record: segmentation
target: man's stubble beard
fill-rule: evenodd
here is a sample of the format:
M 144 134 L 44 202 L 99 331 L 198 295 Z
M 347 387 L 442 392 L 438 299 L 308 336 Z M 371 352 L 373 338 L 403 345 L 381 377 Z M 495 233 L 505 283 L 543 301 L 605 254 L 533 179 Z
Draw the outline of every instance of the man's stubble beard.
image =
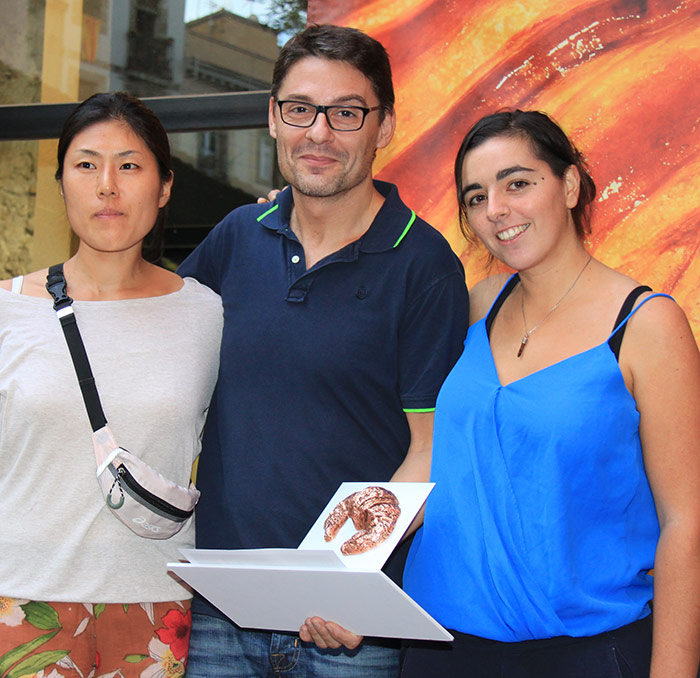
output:
M 278 161 L 280 171 L 286 182 L 302 195 L 317 198 L 332 198 L 348 192 L 365 181 L 371 172 L 376 150 L 362 167 L 357 177 L 352 177 L 350 171 L 344 170 L 339 174 L 326 178 L 320 170 L 315 176 L 312 172 L 306 173 L 297 172 L 296 165 L 293 160 L 289 163 Z M 317 176 L 321 178 L 320 182 L 310 181 L 309 177 Z M 341 163 L 347 156 L 342 154 L 339 158 Z M 278 150 L 278 158 L 283 157 Z

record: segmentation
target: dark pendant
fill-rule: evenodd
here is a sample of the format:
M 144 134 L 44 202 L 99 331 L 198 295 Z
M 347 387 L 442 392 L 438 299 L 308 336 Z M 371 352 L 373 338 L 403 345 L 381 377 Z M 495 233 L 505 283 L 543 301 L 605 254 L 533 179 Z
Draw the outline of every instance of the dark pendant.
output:
M 528 341 L 529 335 L 525 334 L 527 335 L 524 335 L 522 340 L 516 357 L 520 358 Z

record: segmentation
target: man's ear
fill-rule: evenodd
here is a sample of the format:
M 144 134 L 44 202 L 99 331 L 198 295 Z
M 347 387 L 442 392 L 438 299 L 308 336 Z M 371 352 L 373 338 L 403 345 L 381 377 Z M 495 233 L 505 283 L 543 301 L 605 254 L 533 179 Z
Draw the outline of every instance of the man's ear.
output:
M 276 139 L 277 137 L 277 123 L 275 117 L 275 101 L 274 97 L 270 97 L 269 103 L 268 118 L 268 123 L 270 136 Z
M 393 110 L 389 112 L 385 111 L 383 120 L 380 124 L 377 141 L 377 148 L 383 148 L 387 146 L 393 137 L 396 124 L 396 118 L 395 111 Z

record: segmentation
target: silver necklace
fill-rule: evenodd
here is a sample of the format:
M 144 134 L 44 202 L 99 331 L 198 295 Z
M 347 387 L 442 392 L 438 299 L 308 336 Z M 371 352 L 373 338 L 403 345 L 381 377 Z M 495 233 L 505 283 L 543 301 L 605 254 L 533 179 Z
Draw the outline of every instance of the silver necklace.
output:
M 530 335 L 544 323 L 549 316 L 553 313 L 566 297 L 573 289 L 581 277 L 583 273 L 592 259 L 592 255 L 589 256 L 583 267 L 573 282 L 563 295 L 549 310 L 537 324 L 528 330 L 524 307 L 524 290 L 521 296 L 521 310 L 525 332 L 520 344 L 516 357 L 520 358 L 528 342 Z

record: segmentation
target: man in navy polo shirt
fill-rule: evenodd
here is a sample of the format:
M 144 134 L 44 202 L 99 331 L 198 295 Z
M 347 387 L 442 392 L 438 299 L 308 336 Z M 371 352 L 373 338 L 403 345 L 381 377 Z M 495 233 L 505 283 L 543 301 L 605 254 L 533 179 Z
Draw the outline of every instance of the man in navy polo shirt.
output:
M 341 482 L 413 479 L 429 475 L 433 409 L 440 385 L 460 353 L 467 328 L 468 302 L 462 266 L 443 237 L 402 202 L 394 185 L 372 180 L 374 152 L 390 143 L 395 125 L 394 96 L 388 57 L 380 43 L 355 29 L 313 25 L 289 41 L 276 62 L 269 111 L 270 134 L 276 139 L 281 172 L 291 186 L 270 203 L 237 208 L 222 221 L 180 268 L 182 276 L 193 276 L 222 295 L 225 315 L 219 378 L 206 425 L 197 483 L 203 494 L 196 512 L 198 548 L 297 547 Z M 341 629 L 325 650 L 292 634 L 241 630 L 202 598 L 195 598 L 188 678 L 275 676 L 318 678 L 329 676 L 386 677 L 399 675 L 397 644 L 370 638 L 351 651 L 354 640 Z M 399 582 L 406 548 L 398 548 L 386 567 Z

